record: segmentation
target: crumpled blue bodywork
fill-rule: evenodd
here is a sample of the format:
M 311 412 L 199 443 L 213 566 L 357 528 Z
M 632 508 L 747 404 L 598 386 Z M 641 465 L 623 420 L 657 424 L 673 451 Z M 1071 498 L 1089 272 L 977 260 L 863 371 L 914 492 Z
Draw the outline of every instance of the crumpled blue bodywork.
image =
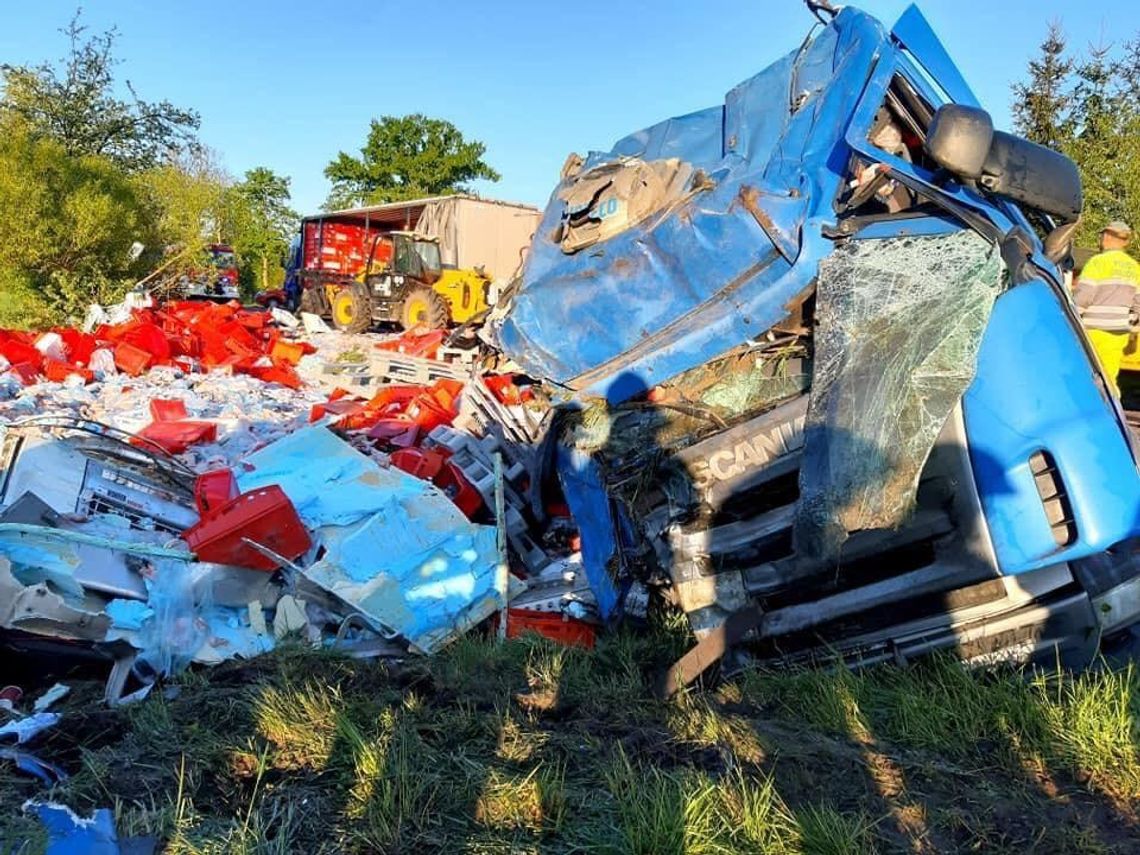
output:
M 715 187 L 699 193 L 663 219 L 652 219 L 593 247 L 568 256 L 552 238 L 564 207 L 556 190 L 537 231 L 519 291 L 499 333 L 500 345 L 529 373 L 578 389 L 602 393 L 617 374 L 634 372 L 649 388 L 713 358 L 768 329 L 787 314 L 786 305 L 810 284 L 818 261 L 833 247 L 820 233 L 820 221 L 833 219 L 832 202 L 838 192 L 849 154 L 842 135 L 887 35 L 877 20 L 848 8 L 801 53 L 797 51 L 727 93 L 724 105 L 663 122 L 620 140 L 609 153 L 591 153 L 584 168 L 631 155 L 647 160 L 677 157 L 706 172 Z M 763 228 L 740 195 L 754 192 L 767 221 Z
M 981 501 L 1000 573 L 1012 575 L 1101 552 L 1140 531 L 1140 479 L 1121 413 L 1105 391 L 1074 314 L 1064 305 L 1059 274 L 1015 205 L 957 184 L 870 146 L 867 136 L 893 74 L 902 73 L 929 104 L 979 102 L 919 11 L 912 5 L 889 33 L 868 14 L 846 7 L 805 45 L 727 93 L 723 104 L 648 127 L 587 158 L 583 170 L 634 156 L 648 162 L 676 157 L 706 174 L 710 184 L 662 212 L 569 255 L 558 242 L 569 179 L 557 186 L 538 229 L 516 293 L 497 330 L 499 345 L 527 372 L 582 395 L 604 395 L 612 405 L 707 362 L 759 336 L 786 318 L 836 244 L 823 233 L 838 219 L 835 204 L 854 156 L 908 173 L 911 181 L 985 223 L 989 239 L 1019 231 L 1032 243 L 1029 252 L 1038 275 L 999 296 L 978 359 L 975 379 L 963 400 L 966 434 Z M 582 529 L 584 562 L 605 617 L 620 607 L 618 592 L 603 579 L 618 554 L 617 523 L 594 464 L 563 456 L 559 467 L 572 513 Z M 1080 537 L 1058 548 L 1026 462 L 1039 449 L 1051 449 L 1065 478 Z M 968 228 L 959 217 L 927 213 L 869 224 L 852 237 L 864 240 Z M 1024 350 L 1025 341 L 1036 341 L 1051 377 L 1042 389 L 1028 386 L 1023 373 L 1035 357 Z M 1030 310 L 1049 315 L 1031 329 L 1017 320 Z

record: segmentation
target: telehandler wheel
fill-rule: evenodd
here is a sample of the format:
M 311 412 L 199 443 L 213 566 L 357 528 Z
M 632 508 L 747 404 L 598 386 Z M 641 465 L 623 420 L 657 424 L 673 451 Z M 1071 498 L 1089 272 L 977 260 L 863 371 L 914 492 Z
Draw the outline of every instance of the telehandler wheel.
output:
M 421 286 L 410 290 L 403 302 L 400 317 L 400 325 L 405 331 L 418 327 L 434 330 L 447 328 L 451 316 L 445 299 L 429 287 Z
M 333 298 L 331 309 L 333 324 L 337 330 L 352 333 L 364 332 L 372 326 L 371 302 L 368 295 L 362 288 L 354 286 L 340 289 Z
M 297 309 L 298 312 L 302 312 L 314 314 L 320 316 L 322 313 L 320 302 L 314 289 L 306 287 L 302 291 Z

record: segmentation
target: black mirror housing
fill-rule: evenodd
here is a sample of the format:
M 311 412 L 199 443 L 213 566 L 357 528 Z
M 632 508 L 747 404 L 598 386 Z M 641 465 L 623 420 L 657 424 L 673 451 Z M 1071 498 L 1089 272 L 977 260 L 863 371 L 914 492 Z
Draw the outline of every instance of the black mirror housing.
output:
M 981 176 L 995 133 L 990 115 L 982 109 L 958 104 L 947 104 L 938 108 L 928 129 L 924 147 L 929 157 L 941 167 L 962 178 L 976 180 Z
M 1055 217 L 1063 223 L 1072 223 L 1078 219 L 1083 207 L 1083 192 L 1080 174 L 1076 165 L 1069 157 L 1045 147 L 1004 132 L 995 132 L 992 145 L 984 164 L 979 184 L 989 191 Z

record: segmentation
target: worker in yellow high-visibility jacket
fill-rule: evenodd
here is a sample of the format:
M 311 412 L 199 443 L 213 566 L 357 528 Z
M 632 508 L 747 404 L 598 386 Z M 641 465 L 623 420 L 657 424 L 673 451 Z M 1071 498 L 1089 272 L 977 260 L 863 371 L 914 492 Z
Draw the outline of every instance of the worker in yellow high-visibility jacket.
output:
M 1089 338 L 1116 395 L 1120 395 L 1117 380 L 1130 332 L 1140 320 L 1140 264 L 1125 252 L 1132 236 L 1131 228 L 1124 222 L 1112 221 L 1100 233 L 1100 253 L 1089 260 L 1081 271 L 1075 290 L 1075 301 Z

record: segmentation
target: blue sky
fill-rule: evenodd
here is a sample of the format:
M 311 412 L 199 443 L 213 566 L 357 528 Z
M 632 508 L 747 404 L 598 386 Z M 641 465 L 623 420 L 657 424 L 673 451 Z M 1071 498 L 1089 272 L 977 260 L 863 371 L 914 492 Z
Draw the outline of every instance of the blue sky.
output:
M 385 0 L 321 2 L 288 0 L 88 0 L 83 17 L 93 28 L 119 27 L 120 77 L 131 79 L 144 99 L 167 99 L 202 113 L 201 136 L 234 175 L 261 164 L 291 177 L 295 207 L 305 213 L 318 209 L 329 188 L 322 169 L 338 150 L 356 151 L 373 116 L 419 112 L 450 119 L 467 135 L 487 143 L 487 159 L 503 176 L 499 184 L 478 186 L 483 195 L 543 205 L 567 152 L 606 148 L 624 134 L 667 117 L 718 103 L 727 90 L 799 44 L 812 20 L 800 0 L 623 0 L 538 3 L 515 0 L 389 2 Z M 1021 77 L 1050 20 L 1060 20 L 1075 47 L 1127 39 L 1140 31 L 1140 3 L 1091 0 L 927 0 L 920 5 L 982 101 L 1001 126 L 1008 126 L 1009 82 Z M 24 63 L 62 56 L 66 45 L 58 32 L 76 8 L 76 0 L 0 0 L 0 62 Z M 907 0 L 866 0 L 860 5 L 890 25 L 908 4 Z

